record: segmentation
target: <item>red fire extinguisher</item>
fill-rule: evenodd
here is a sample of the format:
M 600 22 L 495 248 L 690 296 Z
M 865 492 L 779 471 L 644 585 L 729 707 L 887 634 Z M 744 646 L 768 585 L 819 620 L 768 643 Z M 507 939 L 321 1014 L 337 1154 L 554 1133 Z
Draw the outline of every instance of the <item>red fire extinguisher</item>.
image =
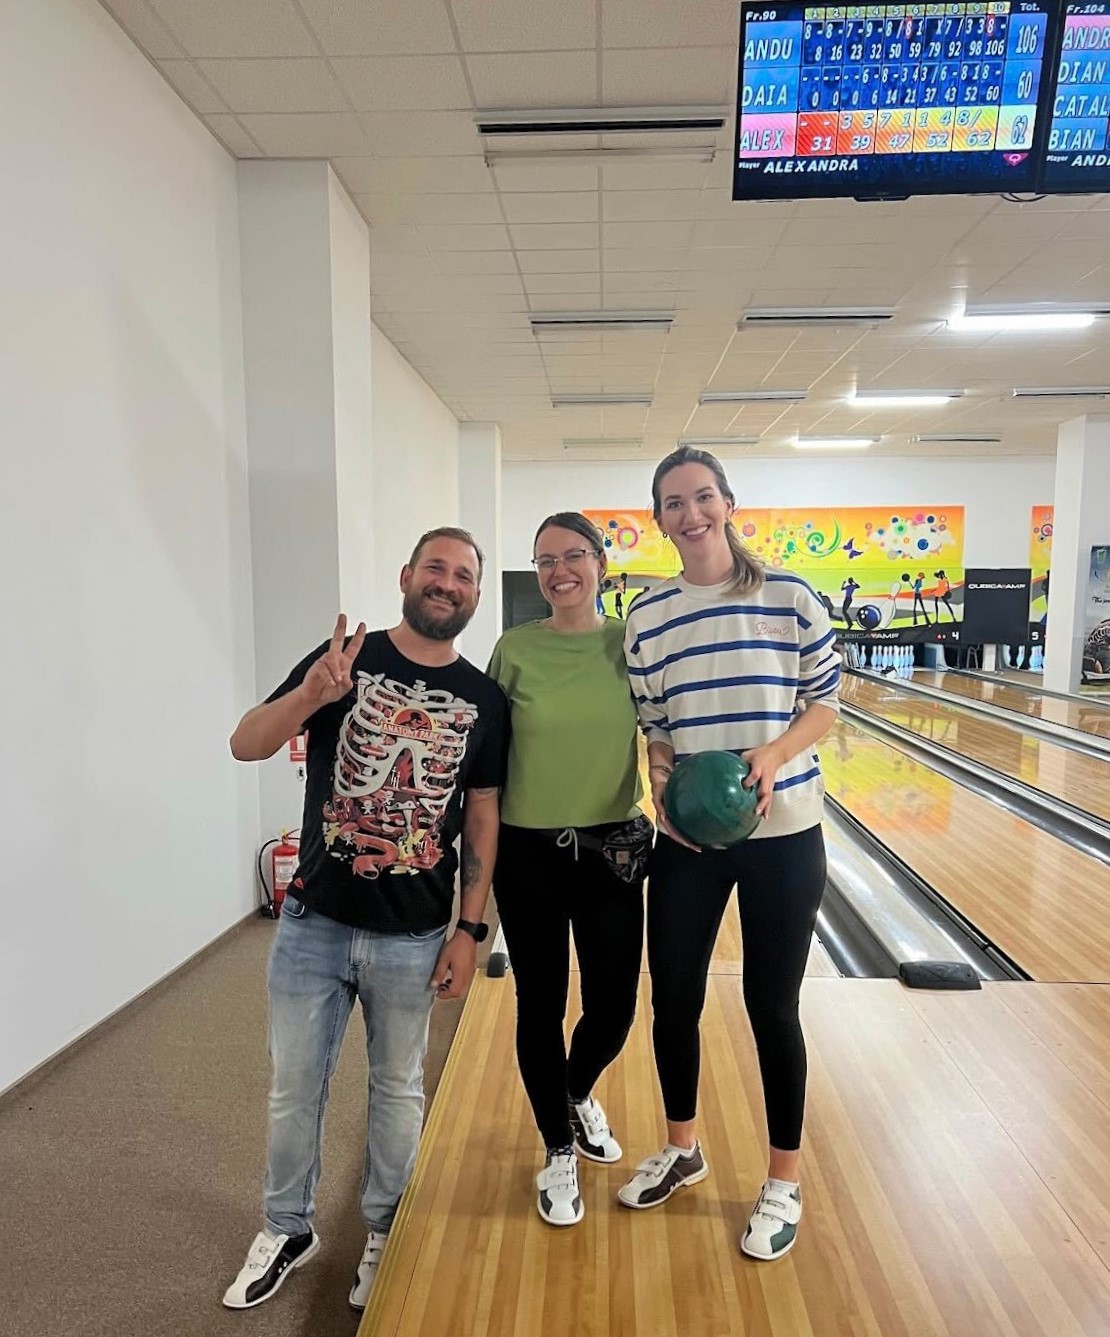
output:
M 288 889 L 295 876 L 299 861 L 299 846 L 297 833 L 284 831 L 279 841 L 274 844 L 271 853 L 271 877 L 273 912 L 275 918 L 279 915 Z

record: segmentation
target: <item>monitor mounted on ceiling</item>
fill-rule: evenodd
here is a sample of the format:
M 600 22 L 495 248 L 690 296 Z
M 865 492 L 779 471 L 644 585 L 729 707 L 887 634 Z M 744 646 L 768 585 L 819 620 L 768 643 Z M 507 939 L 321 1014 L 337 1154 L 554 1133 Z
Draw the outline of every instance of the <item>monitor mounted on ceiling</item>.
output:
M 823 6 L 785 0 L 772 4 L 742 3 L 733 192 L 733 200 L 840 197 L 895 199 L 917 194 L 971 194 L 1033 191 L 1037 187 L 1050 116 L 1048 88 L 1060 17 L 1059 0 L 957 0 L 953 3 Z

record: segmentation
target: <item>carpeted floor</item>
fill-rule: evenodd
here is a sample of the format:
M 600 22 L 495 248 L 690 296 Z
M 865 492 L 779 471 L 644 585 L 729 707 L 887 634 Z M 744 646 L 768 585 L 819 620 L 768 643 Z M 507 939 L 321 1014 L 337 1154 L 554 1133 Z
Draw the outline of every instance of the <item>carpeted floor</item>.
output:
M 366 1064 L 362 1018 L 356 1006 L 331 1089 L 316 1225 L 324 1245 L 316 1259 L 288 1280 L 278 1297 L 254 1310 L 236 1313 L 221 1308 L 220 1299 L 260 1225 L 260 1193 L 265 1164 L 267 1087 L 265 966 L 276 925 L 257 918 L 105 1026 L 37 1078 L 0 1101 L 0 1337 L 251 1337 L 351 1337 L 359 1323 L 346 1298 L 366 1234 L 356 1207 L 364 1144 Z M 461 1002 L 435 1006 L 426 1072 L 429 1104 L 461 1013 Z

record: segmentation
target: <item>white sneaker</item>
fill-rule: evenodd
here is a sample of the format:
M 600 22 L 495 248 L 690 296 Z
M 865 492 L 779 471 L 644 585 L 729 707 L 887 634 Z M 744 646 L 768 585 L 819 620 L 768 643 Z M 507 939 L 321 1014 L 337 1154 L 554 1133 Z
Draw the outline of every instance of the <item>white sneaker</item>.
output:
M 577 1160 L 574 1153 L 548 1153 L 545 1167 L 537 1176 L 536 1183 L 539 1191 L 537 1204 L 539 1213 L 546 1223 L 558 1226 L 567 1226 L 576 1224 L 584 1218 L 584 1208 L 579 1190 Z
M 575 1144 L 580 1154 L 593 1161 L 607 1163 L 617 1162 L 623 1153 L 620 1145 L 613 1136 L 604 1109 L 591 1095 L 583 1103 L 571 1102 L 570 1115 Z
M 314 1230 L 298 1236 L 281 1235 L 273 1236 L 261 1231 L 251 1245 L 246 1261 L 235 1280 L 224 1294 L 222 1303 L 226 1308 L 245 1309 L 259 1305 L 274 1295 L 292 1271 L 304 1265 L 319 1249 L 320 1241 Z
M 354 1309 L 360 1311 L 365 1309 L 376 1278 L 382 1255 L 388 1239 L 388 1233 L 370 1231 L 356 1274 L 355 1282 L 349 1294 L 349 1304 Z
M 780 1181 L 768 1180 L 764 1185 L 740 1245 L 742 1253 L 761 1260 L 772 1260 L 786 1254 L 794 1245 L 802 1212 L 800 1189 L 796 1184 L 791 1190 Z
M 683 1156 L 678 1148 L 668 1145 L 659 1153 L 647 1158 L 639 1164 L 633 1178 L 618 1190 L 618 1199 L 625 1206 L 638 1209 L 650 1208 L 666 1201 L 678 1188 L 700 1182 L 708 1175 L 709 1170 L 700 1147 L 700 1143 L 696 1143 L 691 1155 Z

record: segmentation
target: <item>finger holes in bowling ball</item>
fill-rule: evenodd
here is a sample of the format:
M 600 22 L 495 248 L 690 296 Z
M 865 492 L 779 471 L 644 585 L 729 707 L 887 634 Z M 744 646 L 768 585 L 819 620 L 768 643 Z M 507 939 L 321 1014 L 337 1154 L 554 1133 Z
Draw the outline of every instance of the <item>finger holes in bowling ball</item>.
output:
M 733 753 L 722 751 L 708 751 L 691 755 L 678 763 L 668 780 L 663 800 L 666 813 L 673 827 L 691 843 L 704 848 L 726 848 L 747 839 L 759 825 L 760 819 L 756 811 L 759 800 L 756 786 L 748 789 L 743 783 L 750 773 L 749 765 Z

